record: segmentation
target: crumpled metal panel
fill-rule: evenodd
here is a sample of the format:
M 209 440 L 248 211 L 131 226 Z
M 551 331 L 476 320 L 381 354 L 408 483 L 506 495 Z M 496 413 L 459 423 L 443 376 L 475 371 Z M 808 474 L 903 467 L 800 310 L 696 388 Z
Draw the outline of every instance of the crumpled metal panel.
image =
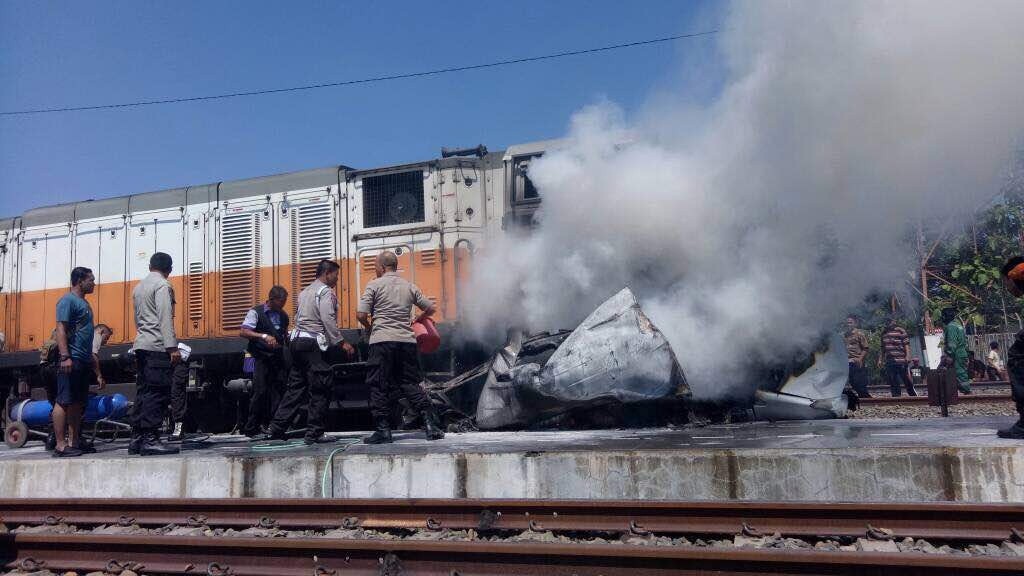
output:
M 521 342 L 512 341 L 495 357 L 477 407 L 477 422 L 481 430 L 520 426 L 576 408 L 611 402 L 630 403 L 658 400 L 690 395 L 682 370 L 667 340 L 645 315 L 631 290 L 625 288 L 602 304 L 565 339 L 543 365 L 535 363 L 517 363 Z
M 759 390 L 755 393 L 754 415 L 759 420 L 788 420 L 842 418 L 846 416 L 847 402 L 843 393 L 848 377 L 848 363 L 845 342 L 840 334 L 836 333 L 829 340 L 829 344 L 826 350 L 815 353 L 813 364 L 800 374 L 791 377 L 775 392 Z

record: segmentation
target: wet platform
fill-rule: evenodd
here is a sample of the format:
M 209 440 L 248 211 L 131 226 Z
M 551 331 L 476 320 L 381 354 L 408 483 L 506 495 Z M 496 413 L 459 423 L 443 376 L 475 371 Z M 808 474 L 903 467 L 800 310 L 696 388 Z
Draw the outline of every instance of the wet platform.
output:
M 1008 417 L 905 420 L 845 420 L 724 425 L 692 429 L 662 429 L 531 432 L 480 432 L 448 435 L 443 441 L 427 442 L 419 432 L 398 432 L 394 444 L 373 447 L 359 443 L 360 433 L 338 433 L 339 443 L 307 447 L 300 441 L 254 444 L 239 436 L 215 436 L 203 442 L 187 443 L 181 455 L 170 457 L 128 457 L 123 441 L 98 446 L 98 454 L 72 459 L 53 459 L 37 441 L 17 450 L 0 449 L 0 497 L 355 497 L 673 499 L 683 500 L 960 501 L 993 502 L 1024 501 L 1024 442 L 998 439 L 995 430 L 1012 422 Z

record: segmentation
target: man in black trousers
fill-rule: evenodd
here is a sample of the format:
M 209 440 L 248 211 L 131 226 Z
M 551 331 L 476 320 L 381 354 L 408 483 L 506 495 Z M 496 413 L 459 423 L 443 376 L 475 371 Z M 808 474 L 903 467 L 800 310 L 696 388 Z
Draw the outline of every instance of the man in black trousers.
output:
M 399 392 L 423 418 L 427 440 L 438 440 L 444 437 L 437 415 L 426 393 L 420 385 L 421 377 L 416 339 L 411 326 L 413 305 L 421 310 L 420 318 L 432 315 L 435 309 L 433 303 L 423 295 L 418 287 L 397 274 L 398 260 L 394 252 L 384 251 L 377 257 L 375 268 L 377 278 L 368 284 L 358 304 L 357 317 L 369 334 L 369 354 L 367 362 L 367 380 L 370 390 L 370 404 L 376 432 L 362 440 L 369 445 L 393 442 L 390 427 L 390 400 L 394 393 Z
M 307 405 L 307 429 L 304 440 L 309 445 L 333 441 L 336 439 L 325 435 L 325 421 L 332 391 L 333 375 L 331 367 L 325 360 L 326 353 L 331 347 L 340 346 L 350 357 L 355 354 L 354 348 L 344 340 L 337 322 L 337 298 L 335 292 L 340 273 L 340 267 L 335 261 L 324 259 L 319 262 L 316 271 L 317 279 L 299 294 L 294 330 L 289 333 L 291 358 L 287 388 L 266 434 L 254 436 L 253 440 L 283 440 L 287 430 L 298 414 L 303 404 Z
M 286 289 L 280 286 L 273 286 L 270 291 L 266 302 L 258 305 L 249 310 L 241 326 L 240 335 L 249 340 L 247 351 L 254 359 L 253 386 L 249 404 L 248 418 L 242 432 L 252 438 L 264 433 L 276 411 L 284 390 L 289 367 L 287 351 L 288 341 L 289 316 L 284 310 L 288 296 Z

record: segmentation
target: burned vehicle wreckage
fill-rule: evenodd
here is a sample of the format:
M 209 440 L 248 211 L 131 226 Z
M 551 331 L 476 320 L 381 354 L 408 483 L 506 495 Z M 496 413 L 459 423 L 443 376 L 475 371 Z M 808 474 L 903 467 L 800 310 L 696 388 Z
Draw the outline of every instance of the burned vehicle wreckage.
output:
M 765 367 L 751 397 L 708 402 L 695 398 L 668 340 L 643 312 L 633 292 L 626 287 L 596 308 L 575 330 L 535 334 L 511 333 L 505 345 L 494 353 L 489 360 L 448 381 L 429 385 L 430 394 L 450 430 L 547 429 L 611 428 L 693 424 L 727 421 L 816 419 L 844 417 L 847 410 L 845 349 L 839 336 L 823 339 L 819 349 L 784 365 Z

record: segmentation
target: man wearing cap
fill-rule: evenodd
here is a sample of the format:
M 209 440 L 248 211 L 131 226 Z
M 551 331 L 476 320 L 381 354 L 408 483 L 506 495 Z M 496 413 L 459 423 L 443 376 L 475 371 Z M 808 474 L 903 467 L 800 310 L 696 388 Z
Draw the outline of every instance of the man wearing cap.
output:
M 367 380 L 370 390 L 370 405 L 376 428 L 373 434 L 362 440 L 369 445 L 392 442 L 389 414 L 391 392 L 399 391 L 422 416 L 427 440 L 436 440 L 444 437 L 436 412 L 420 384 L 421 378 L 416 340 L 411 324 L 412 307 L 416 305 L 422 312 L 420 318 L 432 315 L 435 310 L 433 303 L 423 295 L 418 287 L 397 274 L 398 260 L 394 252 L 386 251 L 378 255 L 375 265 L 376 280 L 369 282 L 358 304 L 357 319 L 369 334 L 369 353 L 367 363 Z

